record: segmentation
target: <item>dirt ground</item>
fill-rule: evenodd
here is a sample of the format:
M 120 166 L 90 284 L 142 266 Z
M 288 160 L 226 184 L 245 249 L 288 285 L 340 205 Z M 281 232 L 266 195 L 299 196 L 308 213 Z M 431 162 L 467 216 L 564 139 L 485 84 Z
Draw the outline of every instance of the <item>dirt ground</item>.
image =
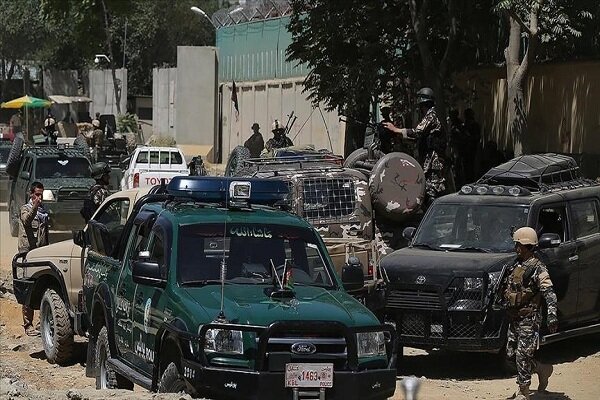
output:
M 45 358 L 40 339 L 25 336 L 21 327 L 22 321 L 20 309 L 10 291 L 12 281 L 10 263 L 16 249 L 16 238 L 11 238 L 8 227 L 8 214 L 0 204 L 0 290 L 0 399 L 103 399 L 107 398 L 124 399 L 177 399 L 190 397 L 177 395 L 167 396 L 152 394 L 137 386 L 133 392 L 119 391 L 95 391 L 93 379 L 85 377 L 86 339 L 77 339 L 75 357 L 70 365 L 61 367 L 49 364 Z M 489 354 L 455 353 L 436 351 L 430 353 L 415 349 L 405 349 L 399 372 L 395 399 L 403 399 L 400 382 L 403 377 L 413 375 L 421 379 L 418 399 L 423 400 L 463 399 L 482 399 L 497 400 L 509 397 L 515 389 L 515 378 L 499 372 L 494 356 Z M 546 346 L 539 351 L 544 360 L 555 364 L 555 371 L 550 381 L 548 393 L 533 393 L 532 400 L 600 400 L 600 335 L 591 335 Z M 51 232 L 51 242 L 69 238 L 70 234 Z M 537 378 L 533 378 L 532 388 L 537 387 Z

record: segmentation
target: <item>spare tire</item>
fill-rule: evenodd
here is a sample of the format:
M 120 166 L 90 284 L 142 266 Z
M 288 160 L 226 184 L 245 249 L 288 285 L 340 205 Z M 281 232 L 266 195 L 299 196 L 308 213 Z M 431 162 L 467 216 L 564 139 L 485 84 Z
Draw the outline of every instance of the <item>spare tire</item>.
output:
M 378 215 L 392 221 L 401 222 L 420 209 L 424 201 L 425 187 L 425 179 L 423 169 L 414 158 L 404 153 L 394 152 L 386 155 L 378 161 L 371 172 L 369 186 L 373 207 Z
M 347 168 L 354 168 L 356 163 L 355 162 L 368 160 L 368 149 L 360 148 L 351 153 L 345 160 L 343 166 Z M 384 153 L 379 150 L 375 150 L 374 154 L 375 158 L 374 162 L 384 156 Z
M 241 169 L 245 166 L 244 161 L 250 158 L 250 150 L 244 146 L 236 146 L 232 151 L 227 162 L 225 172 L 225 176 L 236 176 Z
M 15 178 L 18 173 L 22 157 L 22 152 L 24 141 L 22 137 L 15 137 L 7 159 L 6 172 L 10 177 Z
M 76 138 L 74 139 L 73 146 L 81 150 L 86 158 L 88 158 L 91 162 L 91 157 L 90 148 L 86 139 L 82 134 L 78 134 Z

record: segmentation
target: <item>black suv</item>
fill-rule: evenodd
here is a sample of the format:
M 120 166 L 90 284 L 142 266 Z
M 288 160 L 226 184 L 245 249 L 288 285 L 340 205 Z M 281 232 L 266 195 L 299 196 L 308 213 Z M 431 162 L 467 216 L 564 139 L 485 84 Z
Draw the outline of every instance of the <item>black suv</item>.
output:
M 559 331 L 554 334 L 543 333 L 542 344 L 600 329 L 600 185 L 580 177 L 579 170 L 572 157 L 551 154 L 522 156 L 492 169 L 476 183 L 464 186 L 459 192 L 439 198 L 430 208 L 418 228 L 406 228 L 403 235 L 412 241 L 408 247 L 395 252 L 381 260 L 381 266 L 387 274 L 386 314 L 395 321 L 401 344 L 421 348 L 444 348 L 456 350 L 476 350 L 499 351 L 503 349 L 506 338 L 507 322 L 504 311 L 497 304 L 498 286 L 505 270 L 515 259 L 512 231 L 525 225 L 536 229 L 539 237 L 538 257 L 546 263 L 558 298 Z
M 5 202 L 7 198 L 8 194 L 9 182 L 9 177 L 6 171 L 6 168 L 11 147 L 11 142 L 4 139 L 0 139 L 0 202 Z
M 29 200 L 28 192 L 32 183 L 39 180 L 44 186 L 43 203 L 50 216 L 50 228 L 59 230 L 80 229 L 86 224 L 80 214 L 83 202 L 88 196 L 90 187 L 95 183 L 90 174 L 90 163 L 81 150 L 76 148 L 48 146 L 28 147 L 23 150 L 18 161 L 19 168 L 9 169 L 14 172 L 10 188 L 9 209 L 9 216 L 11 235 L 16 237 L 18 233 L 19 208 Z

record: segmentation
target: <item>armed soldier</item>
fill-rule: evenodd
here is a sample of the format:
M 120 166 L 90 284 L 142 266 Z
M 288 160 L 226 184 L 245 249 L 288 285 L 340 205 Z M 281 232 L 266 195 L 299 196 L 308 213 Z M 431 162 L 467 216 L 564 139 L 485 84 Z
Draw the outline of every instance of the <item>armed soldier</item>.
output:
M 542 296 L 546 302 L 548 330 L 552 333 L 557 330 L 557 299 L 546 266 L 533 254 L 538 242 L 537 234 L 535 230 L 529 227 L 522 227 L 514 232 L 513 239 L 517 256 L 517 262 L 509 268 L 501 286 L 502 296 L 510 321 L 507 345 L 507 354 L 508 358 L 516 357 L 518 390 L 513 398 L 530 400 L 529 390 L 532 372 L 537 372 L 539 379 L 538 391 L 544 391 L 548 384 L 548 380 L 553 370 L 552 365 L 542 364 L 534 359 L 534 354 L 539 344 L 539 331 L 542 318 Z
M 276 118 L 272 125 L 272 132 L 274 137 L 269 139 L 266 144 L 265 147 L 266 152 L 271 152 L 275 149 L 293 146 L 292 140 L 287 137 L 285 133 L 287 127 L 283 126 Z
M 109 190 L 111 168 L 104 162 L 99 162 L 91 165 L 91 176 L 96 180 L 96 184 L 91 187 L 88 198 L 84 200 L 83 206 L 80 212 L 86 223 L 90 220 L 94 213 L 107 197 L 110 195 Z
M 426 180 L 426 196 L 427 194 L 426 206 L 428 206 L 446 190 L 445 173 L 445 163 L 444 159 L 446 148 L 446 136 L 444 128 L 436 113 L 435 106 L 435 99 L 433 90 L 429 88 L 422 88 L 417 93 L 417 103 L 419 106 L 420 112 L 423 117 L 415 129 L 397 128 L 392 122 L 384 122 L 383 126 L 387 129 L 397 134 L 401 134 L 405 137 L 415 138 L 419 140 L 419 161 L 423 163 L 423 168 Z

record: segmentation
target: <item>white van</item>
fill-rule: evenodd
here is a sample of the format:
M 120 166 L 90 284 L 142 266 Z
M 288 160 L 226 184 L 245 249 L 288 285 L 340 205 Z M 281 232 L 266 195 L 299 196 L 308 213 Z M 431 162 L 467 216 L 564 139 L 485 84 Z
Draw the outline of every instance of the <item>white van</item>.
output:
M 159 147 L 139 146 L 132 154 L 130 159 L 129 166 L 124 172 L 121 184 L 122 190 L 140 187 L 149 187 L 160 184 L 163 177 L 167 184 L 173 177 L 183 175 L 190 175 L 185 158 L 181 150 L 175 147 Z

